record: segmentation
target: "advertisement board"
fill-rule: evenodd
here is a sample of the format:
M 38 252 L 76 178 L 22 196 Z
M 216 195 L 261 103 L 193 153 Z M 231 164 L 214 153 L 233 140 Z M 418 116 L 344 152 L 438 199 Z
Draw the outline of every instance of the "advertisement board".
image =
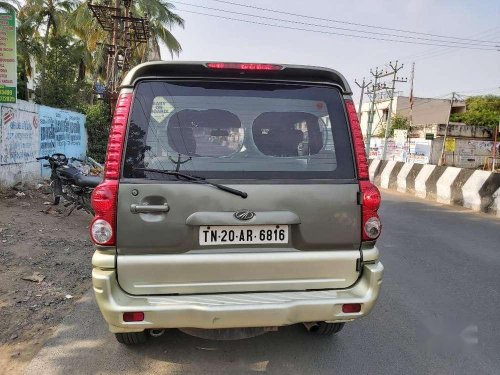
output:
M 17 99 L 17 64 L 16 41 L 15 13 L 0 13 L 0 103 L 16 103 Z

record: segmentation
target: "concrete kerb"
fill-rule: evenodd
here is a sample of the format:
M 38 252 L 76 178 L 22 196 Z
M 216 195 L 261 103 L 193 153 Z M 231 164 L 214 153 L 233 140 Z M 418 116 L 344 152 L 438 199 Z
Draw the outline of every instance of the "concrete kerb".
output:
M 486 171 L 465 169 L 452 167 L 406 163 L 391 161 L 382 161 L 374 159 L 369 161 L 369 172 L 370 180 L 376 185 L 386 189 L 390 189 L 446 204 L 463 206 L 472 210 L 494 214 L 500 218 L 500 174 Z

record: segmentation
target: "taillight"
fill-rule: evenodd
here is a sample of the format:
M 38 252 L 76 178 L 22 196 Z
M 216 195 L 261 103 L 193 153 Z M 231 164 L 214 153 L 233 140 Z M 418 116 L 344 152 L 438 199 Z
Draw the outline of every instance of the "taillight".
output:
M 128 121 L 128 117 L 132 100 L 132 93 L 124 93 L 119 96 L 111 125 L 106 157 L 104 173 L 104 181 L 94 189 L 91 198 L 91 202 L 95 215 L 90 227 L 90 232 L 91 238 L 96 244 L 110 246 L 116 244 L 116 220 L 118 185 L 118 179 L 120 175 L 121 164 L 124 140 Z
M 118 188 L 118 180 L 104 180 L 101 184 L 96 187 L 92 193 L 91 202 L 95 215 L 90 227 L 90 232 L 92 240 L 97 244 L 102 245 L 115 245 L 116 214 L 116 208 Z
M 372 241 L 378 238 L 381 232 L 381 223 L 377 212 L 381 202 L 381 196 L 378 188 L 369 181 L 365 180 L 359 182 L 361 193 L 362 217 L 362 239 L 366 241 Z
M 366 152 L 362 134 L 359 122 L 354 104 L 352 100 L 348 99 L 345 103 L 352 136 L 356 164 L 358 175 L 361 197 L 362 221 L 362 241 L 372 241 L 377 239 L 381 232 L 381 223 L 377 212 L 381 202 L 381 196 L 378 188 L 369 181 L 368 163 L 366 157 Z
M 273 64 L 269 64 L 247 63 L 235 63 L 215 62 L 211 62 L 206 64 L 207 67 L 211 69 L 229 69 L 236 70 L 259 71 L 273 71 L 282 70 L 284 66 Z

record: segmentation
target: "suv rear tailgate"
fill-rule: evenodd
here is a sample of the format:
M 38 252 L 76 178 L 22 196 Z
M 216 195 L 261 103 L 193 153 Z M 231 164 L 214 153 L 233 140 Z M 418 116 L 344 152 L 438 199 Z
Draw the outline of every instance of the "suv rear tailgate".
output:
M 356 201 L 358 184 L 262 185 L 230 185 L 235 188 L 245 190 L 250 196 L 244 201 L 238 197 L 204 186 L 179 183 L 163 184 L 121 184 L 119 193 L 118 230 L 118 250 L 117 263 L 119 284 L 128 293 L 139 294 L 205 293 L 222 292 L 323 289 L 347 288 L 357 280 L 356 262 L 359 258 L 359 231 L 360 211 Z M 199 226 L 187 224 L 189 217 L 196 213 L 227 212 L 232 218 L 232 213 L 244 207 L 252 207 L 257 216 L 247 223 L 234 221 L 238 225 L 254 225 L 259 216 L 273 207 L 273 212 L 293 212 L 299 219 L 299 223 L 276 222 L 272 224 L 289 226 L 289 243 L 283 244 L 263 245 L 202 247 L 199 243 Z M 144 204 L 161 196 L 170 207 L 168 214 L 132 214 L 130 207 L 134 204 Z M 296 199 L 306 194 L 309 199 Z M 134 196 L 132 190 L 138 191 L 140 195 Z

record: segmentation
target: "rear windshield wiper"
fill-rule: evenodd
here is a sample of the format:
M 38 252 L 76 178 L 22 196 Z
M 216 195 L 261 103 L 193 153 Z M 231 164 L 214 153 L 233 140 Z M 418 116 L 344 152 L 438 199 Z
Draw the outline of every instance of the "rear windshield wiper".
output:
M 248 194 L 245 192 L 223 185 L 209 181 L 202 177 L 196 176 L 191 175 L 176 171 L 170 170 L 166 170 L 150 168 L 139 168 L 135 167 L 132 169 L 139 171 L 157 173 L 167 175 L 175 176 L 178 178 L 182 178 L 187 181 L 200 184 L 205 184 L 213 186 L 219 189 L 235 195 L 237 195 L 243 198 L 247 198 Z

